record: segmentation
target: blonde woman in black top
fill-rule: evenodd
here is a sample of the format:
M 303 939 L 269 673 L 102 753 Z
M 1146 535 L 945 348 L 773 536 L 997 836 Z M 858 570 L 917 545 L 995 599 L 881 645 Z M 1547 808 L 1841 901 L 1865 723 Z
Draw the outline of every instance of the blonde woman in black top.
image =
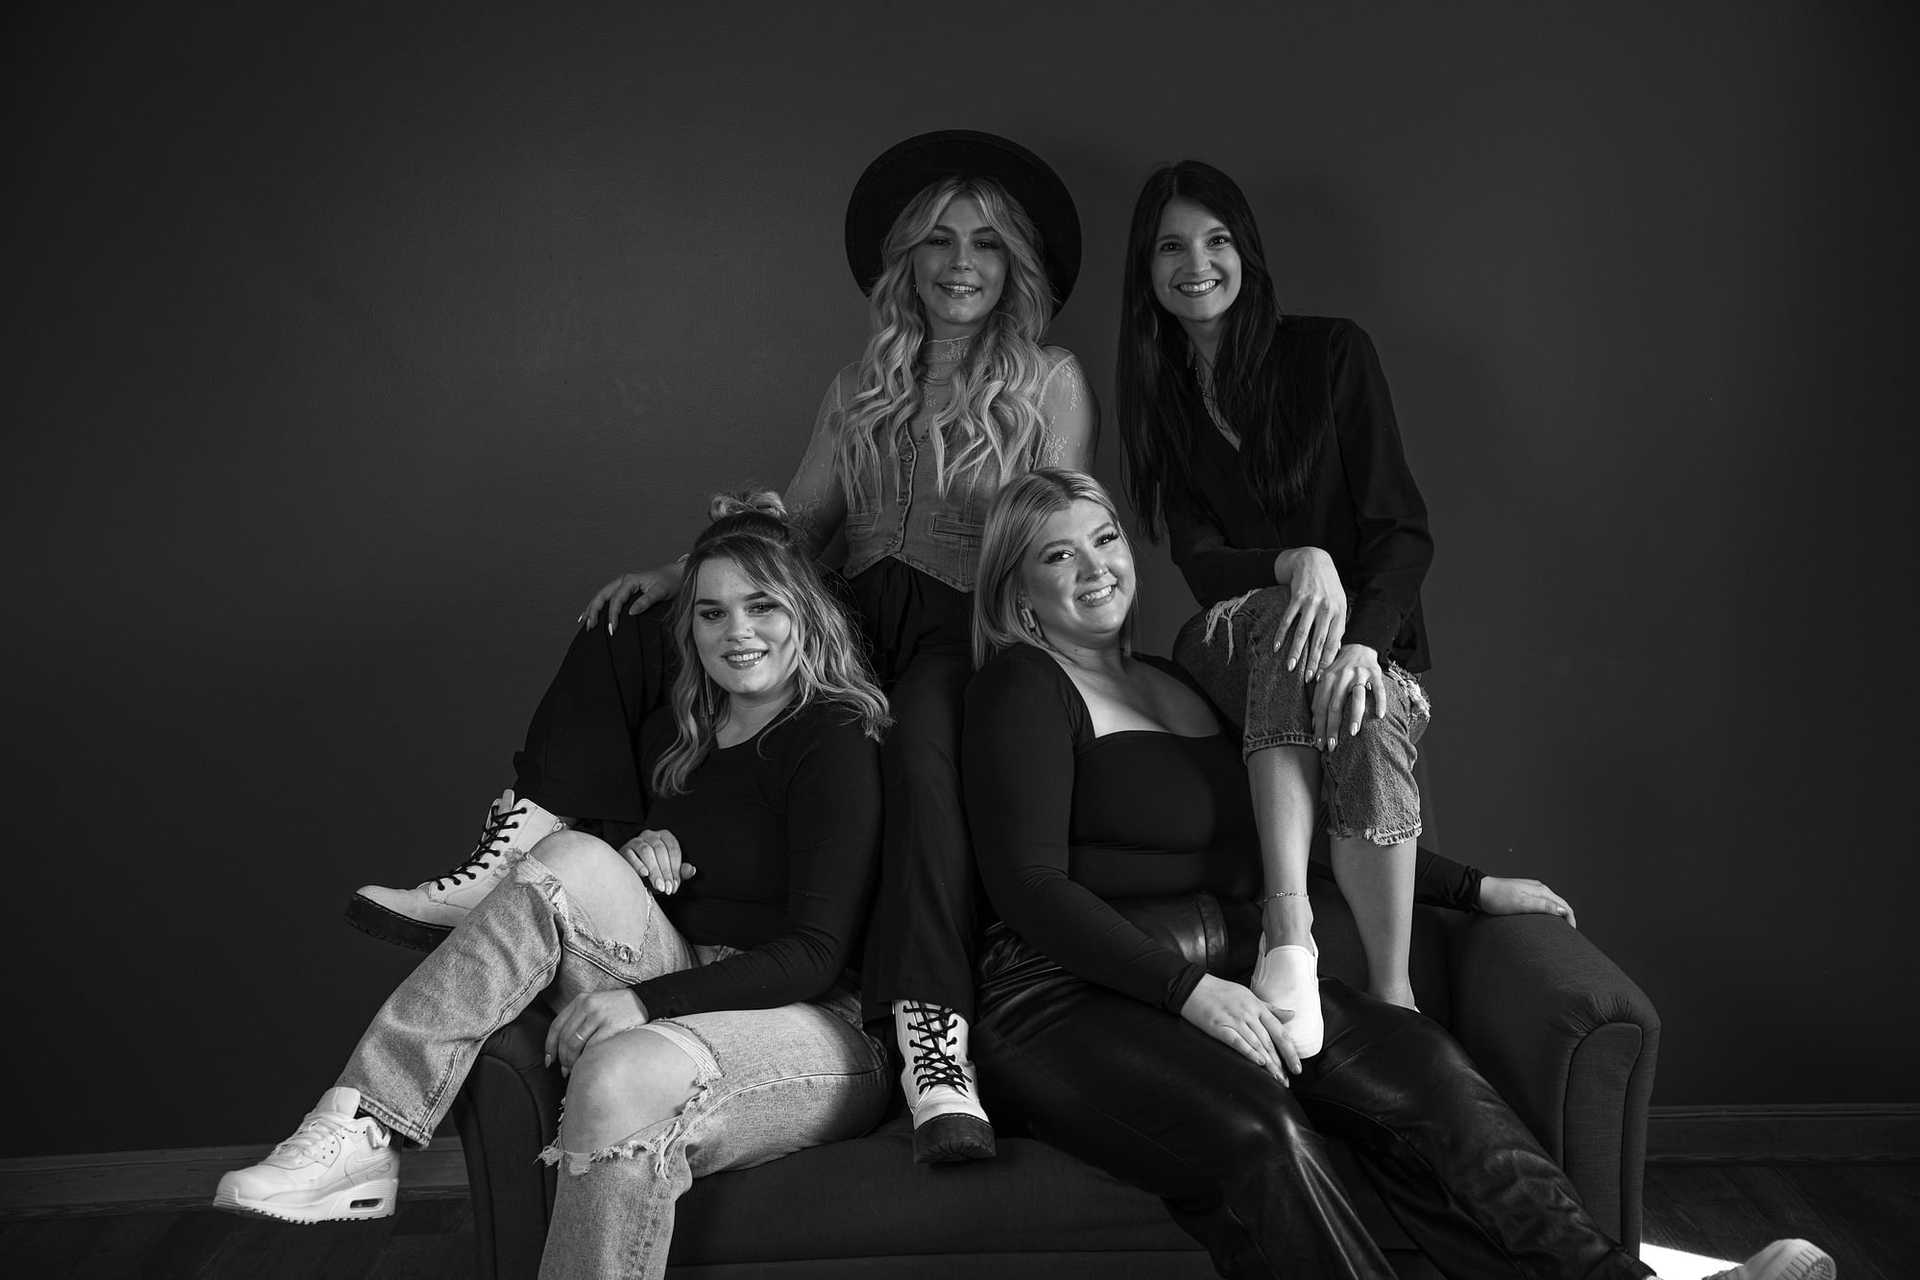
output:
M 988 520 L 975 611 L 975 644 L 984 664 L 968 689 L 962 773 L 977 858 L 1000 921 L 987 932 L 973 1045 L 985 1089 L 1047 1141 L 1124 1181 L 1161 1195 L 1174 1219 L 1207 1248 L 1223 1277 L 1393 1277 L 1333 1169 L 1322 1133 L 1340 1135 L 1410 1237 L 1446 1276 L 1633 1280 L 1651 1271 L 1597 1229 L 1570 1182 L 1452 1038 L 1431 1019 L 1324 979 L 1325 1051 L 1306 1061 L 1291 1039 L 1295 1012 L 1260 998 L 1251 971 L 1261 851 L 1235 737 L 1177 665 L 1132 652 L 1129 636 L 1135 584 L 1131 550 L 1109 496 L 1086 474 L 1042 469 L 1007 486 Z M 1804 1241 L 1780 1241 L 1721 1280 L 1828 1280 L 1832 1259 Z

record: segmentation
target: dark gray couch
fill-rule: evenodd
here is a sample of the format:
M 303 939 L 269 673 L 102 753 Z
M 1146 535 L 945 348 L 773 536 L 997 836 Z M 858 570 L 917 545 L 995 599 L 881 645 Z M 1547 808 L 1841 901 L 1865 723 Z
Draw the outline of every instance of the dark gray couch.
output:
M 1002 1130 L 998 1159 L 967 1166 L 915 1166 L 907 1120 L 899 1113 L 867 1137 L 809 1150 L 756 1168 L 699 1179 L 680 1204 L 669 1275 L 686 1280 L 988 1276 L 995 1280 L 1072 1280 L 1076 1277 L 1205 1277 L 1213 1274 L 1208 1257 L 1167 1218 L 1160 1202 L 1036 1141 Z M 1413 975 L 1421 1009 L 1447 1026 L 1571 1176 L 1598 1222 L 1632 1247 L 1639 1242 L 1645 1127 L 1659 1041 L 1659 1019 L 1644 993 L 1582 935 L 1550 916 L 1483 918 L 1420 907 L 1416 912 Z M 481 1278 L 528 1278 L 536 1272 L 557 1176 L 535 1156 L 554 1136 L 564 1080 L 540 1063 L 548 1013 L 535 1008 L 489 1040 L 454 1108 L 468 1163 Z M 1354 982 L 1364 971 L 1348 912 L 1331 887 L 1315 883 L 1314 899 L 1323 972 Z M 1371 1228 L 1403 1277 L 1435 1274 L 1398 1228 L 1350 1160 L 1346 1180 Z

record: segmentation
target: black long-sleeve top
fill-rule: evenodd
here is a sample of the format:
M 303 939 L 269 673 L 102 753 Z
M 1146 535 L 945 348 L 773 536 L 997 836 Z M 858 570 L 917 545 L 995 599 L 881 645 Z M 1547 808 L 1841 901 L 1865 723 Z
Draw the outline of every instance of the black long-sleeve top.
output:
M 1325 404 L 1333 424 L 1302 499 L 1276 525 L 1253 493 L 1238 449 L 1218 430 L 1199 429 L 1190 463 L 1195 491 L 1185 503 L 1176 492 L 1165 505 L 1170 552 L 1202 607 L 1274 583 L 1274 559 L 1281 550 L 1312 545 L 1329 553 L 1352 600 L 1343 642 L 1365 644 L 1416 673 L 1431 667 L 1419 593 L 1434 553 L 1425 504 L 1406 462 L 1386 379 L 1370 337 L 1350 319 L 1287 316 L 1279 328 L 1271 358 L 1285 362 L 1292 378 L 1308 380 L 1299 401 Z M 1244 440 L 1260 428 L 1255 424 L 1229 423 Z
M 1224 732 L 1198 738 L 1158 731 L 1123 731 L 1095 737 L 1089 710 L 1068 674 L 1044 651 L 1022 644 L 998 655 L 976 674 L 966 694 L 961 770 L 971 839 L 989 896 L 1003 921 L 1029 944 L 1072 973 L 1177 1014 L 1205 971 L 1139 928 L 1109 904 L 1118 899 L 1206 890 L 1243 901 L 1257 894 L 1260 860 L 1252 804 L 1238 743 Z M 1417 901 L 1470 910 L 1478 897 L 1480 872 L 1423 851 L 1416 868 Z M 1135 656 L 1192 684 L 1179 668 L 1163 659 Z
M 640 755 L 649 803 L 647 826 L 671 832 L 697 873 L 660 901 L 668 918 L 690 943 L 728 945 L 741 951 L 713 963 L 649 979 L 635 987 L 651 1018 L 716 1010 L 771 1008 L 824 995 L 854 962 L 877 865 L 881 826 L 881 783 L 877 746 L 844 707 L 816 701 L 736 746 L 713 750 L 691 774 L 686 792 L 656 797 L 650 788 L 654 764 L 675 738 L 668 711 L 658 711 L 642 726 Z

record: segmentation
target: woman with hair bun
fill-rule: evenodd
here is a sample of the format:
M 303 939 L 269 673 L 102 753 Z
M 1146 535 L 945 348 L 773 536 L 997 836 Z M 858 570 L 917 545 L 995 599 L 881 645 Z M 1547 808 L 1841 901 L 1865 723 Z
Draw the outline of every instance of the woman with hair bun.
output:
M 1067 187 L 1039 157 L 1001 136 L 950 130 L 908 138 L 873 160 L 856 185 L 846 210 L 845 247 L 854 277 L 869 299 L 869 338 L 861 358 L 840 370 L 822 397 L 810 441 L 784 496 L 816 554 L 843 535 L 851 601 L 896 722 L 881 751 L 886 792 L 883 870 L 862 976 L 869 1017 L 891 1019 L 914 1125 L 916 1160 L 938 1162 L 992 1156 L 993 1131 L 979 1102 L 968 1047 L 978 895 L 957 778 L 960 703 L 969 674 L 969 615 L 982 523 L 999 486 L 1039 465 L 1090 466 L 1099 414 L 1076 358 L 1044 337 L 1077 277 L 1081 234 Z M 525 829 L 631 819 L 638 797 L 620 747 L 663 687 L 666 665 L 651 610 L 679 592 L 685 569 L 668 563 L 610 581 L 587 605 L 574 646 L 530 727 L 514 790 L 502 799 Z M 469 863 L 412 891 L 366 887 L 351 912 L 369 931 L 421 935 L 410 922 L 442 926 L 479 900 L 519 853 L 485 837 Z
M 640 732 L 647 829 L 620 847 L 572 829 L 543 838 L 386 1000 L 315 1111 L 260 1164 L 222 1176 L 214 1207 L 299 1223 L 388 1216 L 395 1211 L 399 1145 L 426 1146 L 484 1040 L 538 998 L 558 1011 L 547 1036 L 547 1055 L 570 1077 L 560 1134 L 544 1158 L 562 1165 L 541 1274 L 663 1276 L 678 1198 L 694 1178 L 866 1132 L 883 1115 L 890 1088 L 884 1044 L 865 1033 L 853 968 L 877 863 L 882 801 L 877 744 L 890 719 L 846 616 L 818 577 L 808 545 L 773 504 L 726 499 L 685 560 L 686 585 L 664 625 L 680 659 L 669 697 Z

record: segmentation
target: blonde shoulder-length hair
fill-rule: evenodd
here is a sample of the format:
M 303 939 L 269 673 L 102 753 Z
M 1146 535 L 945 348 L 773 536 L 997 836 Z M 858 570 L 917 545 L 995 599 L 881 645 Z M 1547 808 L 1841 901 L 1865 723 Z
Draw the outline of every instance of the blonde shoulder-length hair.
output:
M 864 658 L 865 651 L 842 607 L 827 590 L 808 554 L 806 540 L 792 524 L 777 493 L 765 492 L 716 495 L 710 505 L 711 524 L 698 536 L 686 560 L 684 581 L 667 622 L 680 664 L 668 698 L 677 738 L 656 763 L 652 781 L 657 795 L 684 794 L 691 774 L 712 750 L 728 696 L 705 670 L 692 639 L 699 570 L 710 561 L 729 560 L 747 580 L 787 610 L 792 619 L 797 650 L 795 695 L 773 723 L 788 719 L 816 701 L 839 704 L 858 720 L 866 736 L 878 741 L 892 722 L 888 705 Z
M 921 410 L 920 355 L 929 331 L 915 285 L 912 250 L 926 239 L 955 198 L 971 197 L 1005 248 L 1008 267 L 1001 298 L 951 378 L 952 396 L 934 417 L 930 436 L 939 490 L 944 496 L 957 476 L 973 476 L 991 464 L 1000 482 L 1026 469 L 1038 455 L 1044 426 L 1039 400 L 1050 366 L 1041 344 L 1054 311 L 1053 294 L 1043 263 L 1040 234 L 1018 201 L 997 182 L 983 178 L 949 178 L 922 188 L 893 222 L 882 249 L 882 270 L 870 292 L 870 337 L 859 365 L 838 442 L 837 468 L 850 499 L 860 501 L 877 492 L 882 461 L 891 454 L 893 436 Z
M 1104 508 L 1125 537 L 1124 524 L 1110 495 L 1098 481 L 1086 473 L 1062 468 L 1038 468 L 1009 482 L 996 496 L 985 520 L 973 608 L 972 645 L 974 666 L 982 666 L 994 655 L 1019 643 L 1050 649 L 1054 648 L 1037 625 L 1030 625 L 1030 615 L 1024 616 L 1019 602 L 1021 566 L 1047 520 L 1079 500 L 1090 501 Z M 1122 653 L 1133 651 L 1134 610 L 1130 609 L 1121 632 Z

